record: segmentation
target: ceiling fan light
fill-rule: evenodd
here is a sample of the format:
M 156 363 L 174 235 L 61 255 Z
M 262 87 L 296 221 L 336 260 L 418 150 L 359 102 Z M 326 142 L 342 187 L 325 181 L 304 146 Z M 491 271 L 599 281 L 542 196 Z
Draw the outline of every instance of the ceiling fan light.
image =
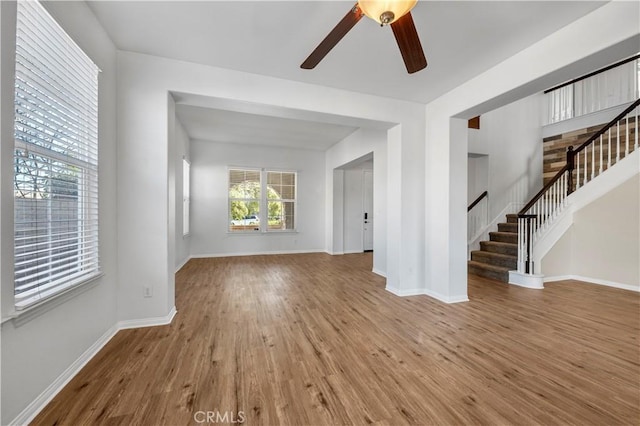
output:
M 358 0 L 358 5 L 364 14 L 381 25 L 385 25 L 393 23 L 406 14 L 416 5 L 417 0 Z M 391 15 L 391 20 L 388 19 Z

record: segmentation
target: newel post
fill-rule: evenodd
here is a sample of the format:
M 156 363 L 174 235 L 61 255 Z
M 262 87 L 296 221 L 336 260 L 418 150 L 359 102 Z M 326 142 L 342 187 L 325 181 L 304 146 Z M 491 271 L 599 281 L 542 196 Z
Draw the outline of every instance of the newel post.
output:
M 575 154 L 573 150 L 573 146 L 569 146 L 567 149 L 566 160 L 568 171 L 567 192 L 567 196 L 573 192 L 573 178 L 574 162 Z

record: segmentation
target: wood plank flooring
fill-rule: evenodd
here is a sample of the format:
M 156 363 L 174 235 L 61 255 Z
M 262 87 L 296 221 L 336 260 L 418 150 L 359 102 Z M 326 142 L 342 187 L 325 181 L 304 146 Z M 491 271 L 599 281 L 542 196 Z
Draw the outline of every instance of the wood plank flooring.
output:
M 120 331 L 35 419 L 34 425 L 70 424 L 176 425 L 205 424 L 207 411 L 217 423 L 245 420 L 248 425 L 417 424 L 432 425 L 527 425 L 542 424 L 599 425 L 640 424 L 640 297 L 636 293 L 575 282 L 549 283 L 543 291 L 523 289 L 470 275 L 468 303 L 448 305 L 423 296 L 400 298 L 384 290 L 384 280 L 371 272 L 372 253 L 337 256 L 311 254 L 201 259 L 191 260 L 176 276 L 176 300 L 178 313 L 170 326 Z

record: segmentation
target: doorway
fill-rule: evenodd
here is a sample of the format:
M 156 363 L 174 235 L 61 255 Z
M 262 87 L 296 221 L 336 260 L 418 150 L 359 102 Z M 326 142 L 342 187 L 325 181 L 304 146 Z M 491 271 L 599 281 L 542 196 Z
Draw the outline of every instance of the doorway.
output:
M 373 203 L 373 170 L 364 169 L 363 172 L 363 252 L 373 252 L 373 232 L 374 226 Z
M 339 220 L 342 224 L 342 253 L 353 253 L 372 252 L 374 247 L 374 181 L 373 152 L 338 168 L 342 181 L 339 186 L 343 189 L 334 195 L 340 197 L 338 204 L 342 206 Z

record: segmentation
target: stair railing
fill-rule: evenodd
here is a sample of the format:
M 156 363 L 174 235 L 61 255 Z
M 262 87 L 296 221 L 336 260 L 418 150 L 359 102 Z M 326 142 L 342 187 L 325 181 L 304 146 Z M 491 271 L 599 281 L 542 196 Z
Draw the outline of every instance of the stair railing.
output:
M 489 220 L 488 195 L 488 191 L 485 191 L 477 197 L 468 207 L 468 213 L 467 217 L 468 221 L 468 231 L 467 229 L 468 236 L 475 237 L 480 230 L 484 228 L 488 224 Z M 480 204 L 483 199 L 487 199 L 487 202 Z
M 592 180 L 633 151 L 638 149 L 638 122 L 640 99 L 638 99 L 576 149 L 571 146 L 567 148 L 566 164 L 558 172 L 518 213 L 518 273 L 534 274 L 533 249 L 536 241 L 549 227 L 553 221 L 563 210 L 567 205 L 567 197 L 573 192 Z M 630 137 L 630 127 L 633 123 L 635 137 Z M 620 125 L 624 126 L 622 141 Z

